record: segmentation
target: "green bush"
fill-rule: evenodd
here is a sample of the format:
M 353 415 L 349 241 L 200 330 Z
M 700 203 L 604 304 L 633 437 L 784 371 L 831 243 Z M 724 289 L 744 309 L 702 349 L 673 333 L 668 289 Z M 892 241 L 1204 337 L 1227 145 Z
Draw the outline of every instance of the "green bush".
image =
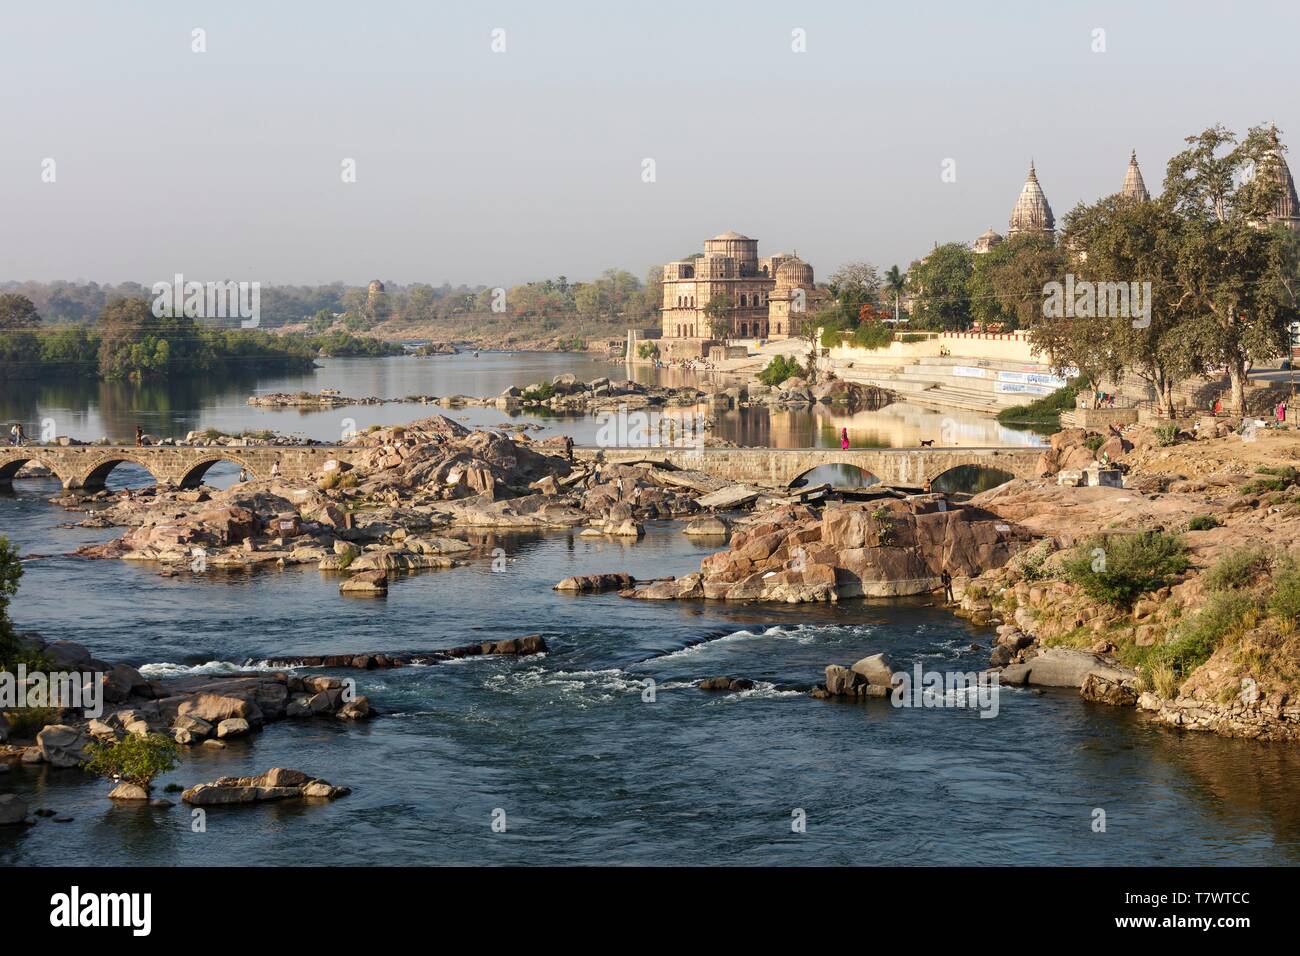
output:
M 771 386 L 777 386 L 789 378 L 797 376 L 802 372 L 802 368 L 796 360 L 790 356 L 778 355 L 772 358 L 769 363 L 758 376 L 761 383 Z
M 1300 480 L 1300 473 L 1294 466 L 1265 466 L 1256 469 L 1256 474 L 1276 477 L 1284 480 L 1285 482 L 1293 484 Z
M 894 341 L 893 328 L 883 323 L 871 321 L 860 324 L 852 333 L 852 343 L 854 347 L 866 349 L 877 349 L 887 347 Z
M 1079 586 L 1093 599 L 1121 607 L 1129 607 L 1140 595 L 1163 587 L 1189 566 L 1185 545 L 1178 536 L 1156 531 L 1148 531 L 1135 534 L 1113 534 L 1096 536 L 1077 546 L 1063 564 L 1065 578 Z
M 44 666 L 43 656 L 32 652 L 25 642 L 14 633 L 8 615 L 8 608 L 11 598 L 17 591 L 23 570 L 17 548 L 11 545 L 7 538 L 0 534 L 0 670 L 16 671 L 18 664 L 26 664 L 30 670 L 38 670 Z
M 35 737 L 46 725 L 59 721 L 59 713 L 58 709 L 47 707 L 33 707 L 29 706 L 5 712 L 12 738 L 30 739 Z
M 526 402 L 540 402 L 548 400 L 554 396 L 555 392 L 555 388 L 553 384 L 549 382 L 543 382 L 535 388 L 525 391 L 522 396 L 522 400 Z
M 107 778 L 119 777 L 123 780 L 148 789 L 155 777 L 174 768 L 178 759 L 178 748 L 174 741 L 160 734 L 150 734 L 143 737 L 129 734 L 123 738 L 107 745 L 91 743 L 86 748 L 88 758 L 83 767 L 88 771 Z
M 1268 569 L 1269 558 L 1266 552 L 1258 548 L 1244 548 L 1221 556 L 1212 568 L 1205 573 L 1204 584 L 1211 590 L 1229 590 L 1248 587 L 1258 574 Z
M 1156 426 L 1154 431 L 1158 444 L 1165 447 L 1175 445 L 1179 434 L 1179 427 L 1174 421 Z
M 1189 520 L 1187 527 L 1189 531 L 1202 531 L 1214 529 L 1220 526 L 1219 522 L 1213 515 L 1198 515 Z
M 1174 640 L 1145 649 L 1145 666 L 1152 669 L 1169 668 L 1179 685 L 1218 649 L 1231 631 L 1243 625 L 1256 609 L 1256 603 L 1250 595 L 1237 592 L 1218 592 L 1213 594 L 1197 614 L 1178 627 Z
M 1075 406 L 1076 398 L 1081 386 L 1076 383 L 1071 383 L 1042 398 L 1024 405 L 1017 405 L 1002 409 L 997 415 L 998 421 L 1005 423 L 1019 423 L 1054 422 L 1059 424 L 1059 417 L 1062 412 L 1072 410 Z
M 1083 444 L 1091 451 L 1095 453 L 1105 441 L 1105 437 L 1099 434 L 1088 434 L 1084 439 Z
M 1300 564 L 1293 557 L 1288 556 L 1279 563 L 1272 577 L 1273 591 L 1268 603 L 1268 611 L 1293 629 L 1300 621 Z

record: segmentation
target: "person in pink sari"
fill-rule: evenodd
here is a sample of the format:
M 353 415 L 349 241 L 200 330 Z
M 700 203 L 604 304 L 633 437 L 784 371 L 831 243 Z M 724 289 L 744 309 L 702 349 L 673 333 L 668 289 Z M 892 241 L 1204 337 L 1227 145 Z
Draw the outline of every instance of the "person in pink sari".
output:
M 842 428 L 841 433 L 840 442 L 842 450 L 846 450 L 851 446 L 847 432 L 847 428 Z

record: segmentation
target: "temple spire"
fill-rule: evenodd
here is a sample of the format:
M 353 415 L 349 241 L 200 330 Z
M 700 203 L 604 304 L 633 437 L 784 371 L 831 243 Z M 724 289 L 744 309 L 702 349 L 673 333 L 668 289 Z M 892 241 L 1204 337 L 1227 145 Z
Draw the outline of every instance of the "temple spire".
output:
M 1275 126 L 1270 127 L 1270 139 L 1271 149 L 1266 159 L 1267 164 L 1263 172 L 1273 178 L 1280 186 L 1279 194 L 1269 218 L 1270 222 L 1281 222 L 1293 231 L 1300 232 L 1300 200 L 1297 196 L 1296 186 L 1279 141 L 1278 132 Z
M 1031 158 L 1028 175 L 1019 197 L 1014 207 L 1009 222 L 1009 236 L 1025 233 L 1038 234 L 1050 239 L 1055 236 L 1054 218 L 1049 204 L 1037 179 L 1035 165 Z
M 1121 194 L 1125 199 L 1136 202 L 1145 202 L 1150 201 L 1151 197 L 1144 182 L 1134 149 L 1131 154 L 1123 185 Z

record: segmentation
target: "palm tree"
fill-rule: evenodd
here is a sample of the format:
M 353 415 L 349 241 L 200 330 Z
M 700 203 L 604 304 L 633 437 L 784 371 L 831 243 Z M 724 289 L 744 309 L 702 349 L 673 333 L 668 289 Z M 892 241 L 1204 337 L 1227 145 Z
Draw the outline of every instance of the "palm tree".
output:
M 886 288 L 893 293 L 895 300 L 895 323 L 899 323 L 899 301 L 906 282 L 906 274 L 901 271 L 896 263 L 884 274 L 883 281 Z

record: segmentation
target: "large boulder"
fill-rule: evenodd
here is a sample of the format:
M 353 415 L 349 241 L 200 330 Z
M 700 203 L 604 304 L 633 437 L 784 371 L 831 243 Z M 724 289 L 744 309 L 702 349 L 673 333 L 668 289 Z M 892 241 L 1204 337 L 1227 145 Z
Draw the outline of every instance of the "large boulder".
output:
M 25 801 L 16 794 L 6 793 L 0 793 L 0 826 L 22 825 L 27 821 L 28 807 Z
M 178 717 L 192 717 L 211 725 L 216 725 L 229 718 L 242 718 L 248 720 L 254 715 L 256 708 L 245 698 L 208 693 L 198 693 L 179 704 Z
M 826 680 L 826 690 L 832 696 L 853 696 L 857 685 L 862 682 L 862 678 L 851 670 L 840 665 L 828 665 L 825 670 Z
M 115 786 L 108 794 L 110 799 L 136 801 L 144 801 L 149 799 L 149 791 L 144 787 L 130 782 L 122 781 Z
M 851 670 L 865 679 L 868 684 L 889 687 L 893 685 L 896 668 L 891 658 L 886 653 L 878 653 L 861 659 L 852 665 Z
M 117 664 L 101 677 L 104 699 L 110 703 L 123 703 L 131 696 L 153 696 L 149 683 L 136 669 L 125 664 Z
M 340 592 L 347 594 L 369 595 L 378 596 L 386 595 L 388 590 L 388 581 L 387 572 L 381 568 L 376 570 L 360 571 L 343 581 L 340 585 Z
M 566 578 L 555 585 L 553 589 L 559 591 L 586 593 L 593 593 L 609 590 L 621 590 L 635 585 L 635 579 L 629 574 L 624 572 L 575 576 Z
M 56 724 L 44 727 L 36 736 L 36 744 L 44 761 L 56 767 L 65 768 L 77 767 L 87 759 L 85 748 L 90 741 L 86 734 L 77 728 L 67 725 Z

